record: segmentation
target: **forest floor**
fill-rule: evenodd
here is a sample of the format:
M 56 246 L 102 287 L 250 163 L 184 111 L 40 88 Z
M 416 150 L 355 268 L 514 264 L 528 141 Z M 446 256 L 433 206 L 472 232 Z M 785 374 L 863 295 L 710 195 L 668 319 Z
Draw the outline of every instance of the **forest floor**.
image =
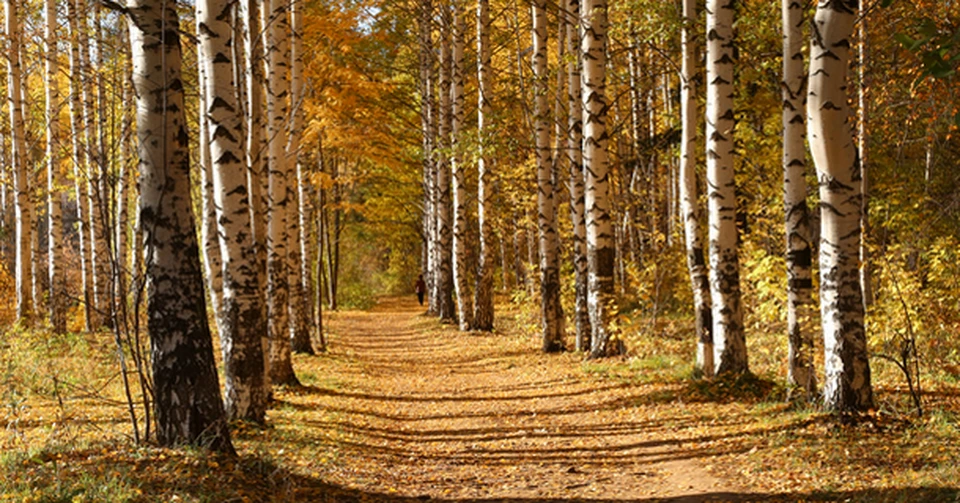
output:
M 89 335 L 55 343 L 35 338 L 32 346 L 12 338 L 0 348 L 0 390 L 4 391 L 0 428 L 0 501 L 397 502 L 433 501 L 491 503 L 770 501 L 960 501 L 960 456 L 956 387 L 930 392 L 933 409 L 924 420 L 877 414 L 856 425 L 845 425 L 813 408 L 785 399 L 783 388 L 763 379 L 698 381 L 678 370 L 682 355 L 669 355 L 670 340 L 649 340 L 650 354 L 638 347 L 632 357 L 589 363 L 576 353 L 545 355 L 516 312 L 499 314 L 495 333 L 463 333 L 428 316 L 412 299 L 383 299 L 373 310 L 336 312 L 325 319 L 330 351 L 319 356 L 295 355 L 294 364 L 303 386 L 278 388 L 266 428 L 240 424 L 233 426 L 236 459 L 192 449 L 166 449 L 132 444 L 109 341 Z

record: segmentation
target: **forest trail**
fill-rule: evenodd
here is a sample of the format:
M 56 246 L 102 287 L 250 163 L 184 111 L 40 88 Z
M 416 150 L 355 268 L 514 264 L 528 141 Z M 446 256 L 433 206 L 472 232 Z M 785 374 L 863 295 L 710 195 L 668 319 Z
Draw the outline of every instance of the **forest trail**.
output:
M 709 473 L 705 466 L 715 451 L 710 434 L 700 427 L 694 406 L 665 405 L 660 387 L 644 384 L 628 384 L 586 373 L 577 354 L 543 355 L 535 339 L 499 334 L 459 333 L 452 327 L 439 325 L 412 299 L 386 299 L 370 312 L 338 312 L 326 320 L 331 351 L 325 356 L 298 358 L 297 365 L 306 387 L 280 391 L 277 411 L 271 415 L 277 429 L 294 428 L 299 442 L 316 446 L 321 480 L 361 496 L 334 500 L 365 500 L 418 498 L 451 501 L 726 501 L 744 499 L 740 488 Z

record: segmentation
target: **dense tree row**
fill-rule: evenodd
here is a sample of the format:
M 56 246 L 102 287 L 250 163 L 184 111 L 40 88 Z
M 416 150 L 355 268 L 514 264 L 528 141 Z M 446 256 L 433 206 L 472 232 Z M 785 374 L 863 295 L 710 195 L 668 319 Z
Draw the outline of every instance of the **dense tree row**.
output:
M 198 0 L 194 6 L 155 1 L 42 3 L 5 1 L 6 75 L 1 194 L 4 260 L 15 279 L 16 319 L 25 327 L 48 325 L 57 333 L 77 328 L 114 334 L 129 396 L 143 395 L 145 423 L 163 444 L 200 443 L 230 451 L 226 419 L 264 422 L 272 384 L 297 384 L 290 353 L 323 350 L 322 312 L 359 288 L 406 292 L 419 262 L 428 283 L 429 312 L 465 331 L 495 329 L 494 292 L 520 292 L 537 299 L 543 351 L 579 350 L 596 359 L 628 351 L 627 320 L 636 313 L 656 315 L 664 305 L 687 314 L 702 375 L 747 373 L 750 321 L 769 311 L 784 322 L 787 378 L 813 395 L 821 381 L 827 408 L 847 412 L 872 408 L 869 309 L 909 325 L 929 314 L 946 331 L 960 322 L 951 287 L 956 262 L 957 176 L 945 167 L 956 161 L 955 23 L 960 15 L 952 5 L 859 6 L 855 1 L 823 0 L 813 9 L 785 0 L 780 11 L 753 0 L 663 3 L 592 0 L 519 4 L 493 1 L 315 2 Z M 221 399 L 207 308 L 219 338 L 225 392 Z M 779 287 L 764 292 L 755 279 L 765 272 Z M 142 324 L 150 335 L 149 357 L 137 338 Z M 142 370 L 127 383 L 127 365 Z

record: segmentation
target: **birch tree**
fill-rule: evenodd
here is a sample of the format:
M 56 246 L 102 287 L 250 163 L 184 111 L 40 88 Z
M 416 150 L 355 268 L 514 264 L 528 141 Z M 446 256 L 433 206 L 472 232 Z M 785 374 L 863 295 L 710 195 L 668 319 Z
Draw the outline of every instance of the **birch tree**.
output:
M 492 111 L 491 53 L 489 0 L 477 0 L 477 57 L 478 91 L 478 193 L 479 257 L 475 295 L 474 318 L 474 329 L 490 332 L 493 328 L 494 314 L 493 298 L 494 276 L 495 266 L 493 248 L 494 244 L 493 225 L 493 176 L 490 155 L 490 131 L 489 124 Z
M 46 127 L 47 193 L 48 211 L 47 215 L 48 241 L 49 308 L 51 325 L 55 333 L 64 333 L 66 329 L 66 309 L 67 297 L 65 273 L 62 264 L 63 251 L 62 206 L 64 181 L 60 169 L 61 151 L 59 118 L 61 98 L 58 78 L 59 68 L 59 55 L 58 44 L 60 36 L 55 0 L 44 0 L 44 32 L 46 109 L 45 114 Z
M 733 100 L 734 59 L 733 44 L 734 0 L 707 0 L 706 109 L 706 158 L 708 193 L 709 251 L 715 374 L 748 372 L 747 355 L 743 329 L 739 279 L 738 234 L 736 223 L 736 199 L 734 173 L 734 123 Z
M 290 287 L 291 344 L 294 351 L 307 354 L 314 354 L 310 337 L 311 326 L 308 308 L 308 294 L 309 276 L 304 274 L 304 262 L 308 259 L 305 247 L 308 221 L 306 204 L 303 167 L 300 161 L 301 139 L 303 128 L 303 102 L 305 98 L 303 76 L 303 8 L 301 0 L 293 0 L 290 4 L 290 99 L 291 107 L 286 158 L 288 167 L 292 167 L 294 181 L 289 186 L 288 199 L 295 212 L 291 212 L 289 223 L 289 260 L 288 267 Z
M 553 170 L 550 139 L 550 110 L 548 97 L 547 46 L 547 27 L 546 0 L 535 0 L 532 5 L 532 38 L 533 50 L 532 61 L 534 84 L 534 112 L 536 144 L 538 231 L 540 254 L 540 280 L 542 348 L 543 352 L 557 352 L 563 349 L 564 319 L 560 300 L 559 259 L 559 241 L 556 225 L 556 205 L 554 201 Z
M 285 0 L 270 0 L 266 6 L 269 17 L 265 25 L 267 69 L 267 163 L 269 186 L 269 202 L 267 224 L 267 297 L 270 346 L 270 366 L 271 381 L 275 384 L 294 384 L 298 382 L 292 368 L 291 353 L 289 306 L 290 296 L 288 252 L 291 242 L 288 221 L 290 216 L 291 197 L 289 169 L 286 160 L 287 137 L 286 130 L 289 113 L 289 35 L 288 4 Z
M 696 0 L 683 0 L 683 25 L 681 35 L 682 62 L 681 71 L 681 118 L 682 126 L 680 147 L 679 184 L 681 211 L 683 219 L 687 264 L 693 296 L 697 345 L 696 367 L 707 377 L 712 376 L 714 371 L 712 320 L 709 279 L 704 254 L 700 224 L 701 209 L 698 199 L 696 165 L 697 157 L 696 153 L 698 121 L 698 109 L 696 95 L 696 66 L 697 48 L 694 34 L 697 19 Z
M 590 356 L 595 358 L 622 354 L 625 349 L 622 341 L 611 325 L 616 311 L 613 282 L 615 255 L 610 195 L 610 171 L 607 150 L 609 135 L 606 127 L 607 115 L 607 103 L 605 95 L 606 75 L 607 0 L 583 0 L 581 14 L 582 91 L 583 129 L 583 159 L 584 165 L 586 242 L 588 266 L 588 307 L 591 325 L 591 341 Z
M 782 62 L 783 81 L 781 85 L 783 104 L 782 116 L 783 138 L 784 202 L 786 246 L 787 283 L 788 379 L 792 384 L 803 386 L 810 394 L 815 392 L 816 384 L 813 363 L 813 338 L 809 322 L 812 316 L 812 254 L 809 209 L 806 202 L 807 189 L 805 178 L 806 170 L 805 129 L 805 83 L 802 30 L 803 10 L 800 4 L 792 0 L 782 0 L 783 57 Z
M 228 418 L 264 423 L 268 394 L 264 379 L 264 362 L 261 338 L 267 327 L 264 306 L 257 273 L 245 160 L 243 122 L 235 88 L 232 20 L 235 7 L 227 0 L 200 0 L 197 4 L 197 18 L 201 60 L 204 75 L 202 122 L 207 124 L 201 143 L 208 144 L 212 171 L 212 193 L 216 214 L 217 255 L 222 258 L 222 295 L 220 308 L 217 312 L 224 366 L 225 405 Z
M 453 2 L 452 43 L 451 78 L 451 138 L 450 142 L 451 152 L 450 158 L 453 205 L 453 251 L 454 259 L 453 276 L 457 299 L 457 319 L 460 331 L 467 331 L 472 328 L 473 306 L 469 288 L 467 228 L 468 221 L 466 179 L 460 148 L 460 137 L 463 120 L 464 88 L 464 26 L 462 9 L 458 0 Z
M 10 120 L 14 183 L 15 251 L 16 319 L 20 324 L 31 325 L 34 317 L 32 264 L 33 260 L 32 254 L 33 206 L 30 195 L 29 173 L 23 113 L 21 62 L 20 58 L 22 29 L 19 18 L 19 1 L 7 0 L 5 4 L 5 27 L 7 36 L 8 74 L 8 105 Z
M 569 192 L 573 239 L 572 250 L 575 284 L 574 289 L 575 303 L 574 307 L 575 341 L 576 351 L 589 351 L 591 338 L 590 315 L 588 307 L 588 268 L 584 201 L 583 140 L 583 104 L 581 99 L 580 0 L 566 0 L 566 10 L 571 19 L 567 26 L 567 49 L 570 56 L 566 69 L 568 78 L 567 93 L 567 154 L 569 166 Z
M 170 446 L 185 444 L 205 446 L 218 451 L 233 452 L 221 398 L 206 310 L 199 253 L 192 208 L 189 174 L 190 163 L 181 66 L 181 51 L 176 3 L 162 0 L 129 0 L 126 5 L 131 20 L 130 31 L 139 146 L 141 199 L 140 212 L 146 248 L 148 330 L 152 349 L 153 385 L 158 440 L 161 445 Z
M 438 317 L 444 321 L 453 321 L 456 315 L 453 298 L 452 247 L 452 207 L 450 166 L 446 156 L 450 149 L 452 112 L 451 93 L 451 71 L 452 49 L 450 40 L 452 20 L 449 6 L 444 4 L 441 8 L 441 33 L 439 95 L 439 161 L 436 167 L 435 190 L 435 211 L 437 242 L 436 249 L 437 261 L 435 265 L 437 272 L 435 289 L 438 300 Z
M 858 163 L 847 93 L 846 81 L 852 33 L 859 3 L 855 0 L 821 0 L 818 4 L 812 28 L 808 99 L 808 139 L 816 168 L 821 204 L 820 279 L 821 320 L 824 339 L 825 365 L 824 402 L 828 409 L 841 412 L 862 412 L 874 407 L 864 324 L 864 313 L 859 273 L 861 232 L 860 223 L 862 194 L 860 167 Z

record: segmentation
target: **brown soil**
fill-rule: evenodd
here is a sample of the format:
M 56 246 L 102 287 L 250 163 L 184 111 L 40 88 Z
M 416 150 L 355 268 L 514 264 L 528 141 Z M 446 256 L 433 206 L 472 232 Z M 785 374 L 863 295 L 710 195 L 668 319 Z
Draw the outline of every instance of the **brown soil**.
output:
M 363 497 L 337 498 L 376 501 L 376 495 L 418 499 L 505 501 L 721 501 L 746 499 L 740 488 L 711 474 L 705 467 L 715 453 L 709 432 L 702 429 L 693 407 L 678 402 L 665 407 L 662 386 L 624 382 L 584 372 L 581 354 L 546 355 L 539 352 L 536 339 L 512 335 L 457 332 L 454 327 L 440 325 L 412 300 L 386 300 L 371 312 L 343 312 L 328 320 L 330 352 L 322 357 L 297 359 L 308 386 L 279 393 L 278 413 L 272 415 L 278 428 L 293 419 L 299 441 L 316 443 L 322 481 Z M 329 496 L 314 493 L 318 499 L 330 500 Z

